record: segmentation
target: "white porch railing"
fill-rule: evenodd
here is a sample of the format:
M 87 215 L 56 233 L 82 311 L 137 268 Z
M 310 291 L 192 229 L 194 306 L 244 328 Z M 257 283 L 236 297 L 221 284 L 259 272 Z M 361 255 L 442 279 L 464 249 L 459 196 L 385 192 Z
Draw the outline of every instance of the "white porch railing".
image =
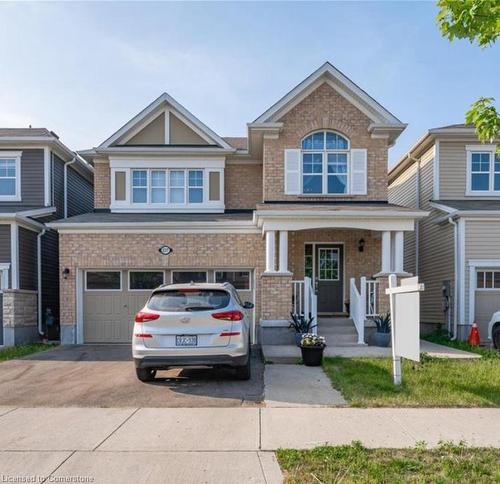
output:
M 303 315 L 306 317 L 312 317 L 315 325 L 312 331 L 313 333 L 317 334 L 317 297 L 314 291 L 311 278 L 305 276 L 304 280 L 298 280 L 292 281 L 292 313 L 299 315 Z
M 360 289 L 357 288 L 355 278 L 350 278 L 350 316 L 354 323 L 358 334 L 358 344 L 364 344 L 364 334 L 365 322 L 368 317 L 373 317 L 378 315 L 378 281 L 374 280 L 369 280 L 365 277 L 360 277 Z
M 373 317 L 378 315 L 378 280 L 366 280 L 366 294 L 367 298 L 366 303 L 366 317 Z
M 356 283 L 355 278 L 350 278 L 350 316 L 355 326 L 358 336 L 358 344 L 364 344 L 364 330 L 366 315 L 366 278 L 362 277 L 359 292 Z

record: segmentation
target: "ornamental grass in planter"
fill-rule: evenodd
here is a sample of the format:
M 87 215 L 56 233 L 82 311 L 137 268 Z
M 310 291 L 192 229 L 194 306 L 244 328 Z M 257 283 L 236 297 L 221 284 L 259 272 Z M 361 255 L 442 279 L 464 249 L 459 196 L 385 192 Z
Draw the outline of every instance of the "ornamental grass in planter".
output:
M 323 336 L 319 336 L 315 334 L 308 333 L 308 334 L 303 335 L 300 345 L 302 356 L 303 361 L 305 366 L 321 366 L 323 357 L 323 352 L 326 345 L 326 341 Z
M 295 342 L 297 346 L 300 346 L 301 341 L 304 335 L 309 333 L 318 325 L 314 324 L 314 317 L 306 318 L 304 314 L 290 313 L 291 318 L 289 328 L 293 328 L 295 332 Z
M 376 331 L 374 335 L 373 340 L 375 345 L 381 347 L 388 347 L 391 340 L 391 317 L 390 313 L 385 313 L 387 314 L 376 316 L 373 320 L 376 326 Z

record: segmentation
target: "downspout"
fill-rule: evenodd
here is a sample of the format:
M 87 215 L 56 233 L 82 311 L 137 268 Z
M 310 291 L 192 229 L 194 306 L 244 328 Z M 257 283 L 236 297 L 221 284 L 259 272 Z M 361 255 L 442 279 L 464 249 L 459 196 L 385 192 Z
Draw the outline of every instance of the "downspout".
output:
M 43 328 L 42 299 L 42 265 L 41 248 L 42 236 L 46 233 L 47 229 L 45 227 L 37 236 L 37 276 L 38 298 L 37 305 L 38 313 L 38 332 L 40 336 L 44 336 Z
M 458 291 L 459 271 L 458 254 L 459 250 L 458 237 L 458 225 L 456 221 L 451 216 L 448 218 L 448 222 L 453 225 L 454 229 L 454 291 L 453 314 L 453 335 L 451 340 L 457 340 L 458 322 L 458 317 L 457 313 L 458 309 Z
M 72 160 L 64 163 L 64 218 L 67 218 L 68 207 L 67 200 L 67 167 L 77 161 L 77 159 L 75 156 Z

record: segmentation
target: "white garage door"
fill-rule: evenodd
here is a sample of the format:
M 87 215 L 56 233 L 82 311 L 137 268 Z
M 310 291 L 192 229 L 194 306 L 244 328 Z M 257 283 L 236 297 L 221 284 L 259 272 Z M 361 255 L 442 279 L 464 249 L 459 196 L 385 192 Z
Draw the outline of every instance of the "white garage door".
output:
M 83 315 L 83 342 L 88 343 L 130 343 L 131 341 L 135 314 L 143 307 L 152 289 L 165 282 L 174 283 L 205 282 L 231 282 L 238 290 L 241 300 L 254 302 L 253 270 L 227 269 L 214 270 L 192 269 L 179 269 L 177 270 L 87 270 L 84 274 Z
M 475 318 L 478 325 L 481 340 L 487 340 L 487 331 L 489 322 L 493 313 L 500 310 L 500 270 L 487 270 L 479 269 L 477 272 L 477 281 L 475 299 Z

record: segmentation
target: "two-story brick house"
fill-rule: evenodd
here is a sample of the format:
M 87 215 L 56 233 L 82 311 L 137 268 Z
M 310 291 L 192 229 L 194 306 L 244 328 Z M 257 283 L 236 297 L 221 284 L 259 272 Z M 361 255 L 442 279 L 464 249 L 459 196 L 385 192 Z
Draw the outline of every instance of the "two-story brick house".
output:
M 406 126 L 330 64 L 326 63 L 250 124 L 247 138 L 222 138 L 166 93 L 159 97 L 98 147 L 80 153 L 95 167 L 95 212 L 51 224 L 60 232 L 61 302 L 62 343 L 130 341 L 134 313 L 142 306 L 149 290 L 162 282 L 231 281 L 244 299 L 255 302 L 253 338 L 257 340 L 259 322 L 261 327 L 281 327 L 286 325 L 293 304 L 311 306 L 315 297 L 307 281 L 313 280 L 318 315 L 343 315 L 349 308 L 362 343 L 366 310 L 377 298 L 381 310 L 385 303 L 383 285 L 364 281 L 392 272 L 403 273 L 404 231 L 413 231 L 415 219 L 424 216 L 425 212 L 388 204 L 387 173 L 388 150 Z
M 73 216 L 93 210 L 93 168 L 61 142 L 56 134 L 44 128 L 0 128 L 0 344 L 9 345 L 38 340 L 40 334 L 58 340 L 59 306 L 58 233 L 46 227 L 47 222 L 67 216 Z M 48 309 L 52 316 L 48 319 L 54 324 L 45 325 Z
M 472 126 L 458 124 L 431 129 L 419 140 L 389 173 L 389 200 L 400 205 L 430 211 L 430 216 L 418 222 L 415 232 L 406 234 L 405 270 L 419 274 L 426 287 L 421 299 L 421 322 L 433 325 L 440 324 L 448 328 L 457 337 L 463 339 L 468 336 L 473 320 L 478 323 L 481 338 L 486 341 L 488 324 L 493 313 L 500 310 L 500 159 L 496 152 L 496 144 L 480 144 Z

